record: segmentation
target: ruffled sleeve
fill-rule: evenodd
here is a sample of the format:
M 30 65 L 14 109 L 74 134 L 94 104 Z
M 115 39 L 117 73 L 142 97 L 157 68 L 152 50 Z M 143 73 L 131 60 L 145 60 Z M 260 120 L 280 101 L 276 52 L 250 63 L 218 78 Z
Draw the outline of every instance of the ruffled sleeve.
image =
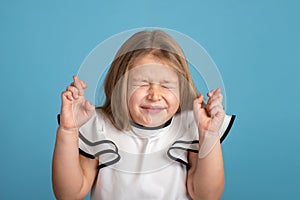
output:
M 105 137 L 105 125 L 106 121 L 102 113 L 98 110 L 96 110 L 95 113 L 91 119 L 79 129 L 79 150 L 80 154 L 88 158 L 94 159 L 98 159 L 100 164 L 98 167 L 100 169 L 107 166 L 114 164 L 120 160 L 120 156 L 118 152 L 118 149 L 116 145 L 113 141 L 109 140 Z
M 198 153 L 199 151 L 199 140 L 197 128 L 196 123 L 194 123 L 193 116 L 191 112 L 190 111 L 188 119 L 186 123 L 187 124 L 185 129 L 183 129 L 185 132 L 182 136 L 175 141 L 168 150 L 167 153 L 168 157 L 174 160 L 183 164 L 188 168 L 189 168 L 188 159 L 188 152 Z M 220 142 L 223 142 L 226 137 L 227 137 L 236 117 L 235 115 L 226 115 L 222 124 L 219 132 Z

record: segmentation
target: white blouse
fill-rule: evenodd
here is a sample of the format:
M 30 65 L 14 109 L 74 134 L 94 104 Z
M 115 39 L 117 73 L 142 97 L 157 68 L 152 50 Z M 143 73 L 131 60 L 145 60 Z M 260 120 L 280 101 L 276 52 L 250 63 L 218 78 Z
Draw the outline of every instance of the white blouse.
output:
M 96 109 L 95 115 L 85 124 L 80 128 L 79 143 L 79 149 L 81 154 L 90 158 L 99 160 L 99 171 L 91 192 L 91 200 L 114 200 L 153 199 L 157 200 L 174 199 L 190 199 L 186 186 L 187 170 L 189 169 L 188 158 L 188 151 L 197 153 L 199 148 L 197 127 L 193 117 L 193 111 L 184 112 L 175 115 L 172 119 L 169 125 L 159 128 L 147 128 L 136 125 L 132 125 L 130 131 L 120 131 L 116 129 L 100 110 Z M 235 118 L 235 116 L 226 115 L 219 133 L 222 142 L 228 133 Z

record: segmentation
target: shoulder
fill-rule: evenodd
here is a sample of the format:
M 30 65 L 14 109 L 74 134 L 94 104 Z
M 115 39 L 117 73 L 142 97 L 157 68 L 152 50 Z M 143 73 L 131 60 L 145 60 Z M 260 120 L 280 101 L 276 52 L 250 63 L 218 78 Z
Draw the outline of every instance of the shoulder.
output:
M 192 110 L 189 110 L 185 111 L 178 113 L 174 116 L 174 120 L 178 126 L 179 125 L 184 126 L 184 127 L 189 128 L 191 126 L 195 125 L 193 112 Z
M 179 113 L 174 116 L 174 125 L 178 130 L 180 129 L 187 133 L 183 136 L 185 136 L 189 135 L 195 138 L 196 137 L 197 139 L 198 135 L 197 126 L 195 122 L 194 117 L 193 110 L 188 110 Z M 230 131 L 232 127 L 236 117 L 236 115 L 226 114 L 220 129 L 219 132 L 219 134 L 221 142 L 224 140 Z
M 94 136 L 96 132 L 97 133 L 101 133 L 105 131 L 104 130 L 113 126 L 110 121 L 106 116 L 104 112 L 100 109 L 95 109 L 93 116 L 82 126 L 81 126 L 79 130 L 80 134 L 86 136 L 84 137 L 90 138 Z

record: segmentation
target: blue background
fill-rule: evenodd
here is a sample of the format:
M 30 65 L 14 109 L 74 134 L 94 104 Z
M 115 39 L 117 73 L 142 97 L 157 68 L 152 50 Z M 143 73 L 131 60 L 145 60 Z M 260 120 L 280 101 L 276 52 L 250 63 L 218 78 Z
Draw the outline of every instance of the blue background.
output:
M 223 144 L 226 178 L 226 184 L 222 199 L 227 200 L 280 199 L 300 199 L 299 183 L 300 179 L 300 132 L 298 127 L 300 118 L 300 90 L 299 86 L 300 60 L 300 24 L 300 5 L 296 0 L 282 1 L 261 0 L 243 1 L 234 0 L 222 1 L 174 1 L 169 0 L 133 1 L 62 1 L 54 0 L 50 1 L 32 0 L 28 1 L 2 0 L 0 4 L 0 63 L 1 67 L 0 88 L 1 131 L 0 150 L 1 163 L 0 167 L 0 199 L 54 199 L 51 186 L 51 162 L 57 125 L 56 116 L 60 109 L 60 94 L 72 80 L 71 76 L 77 72 L 82 61 L 95 46 L 112 35 L 132 28 L 153 26 L 174 29 L 192 37 L 206 49 L 217 65 L 223 77 L 227 92 L 227 113 L 236 113 L 238 117 L 230 134 Z

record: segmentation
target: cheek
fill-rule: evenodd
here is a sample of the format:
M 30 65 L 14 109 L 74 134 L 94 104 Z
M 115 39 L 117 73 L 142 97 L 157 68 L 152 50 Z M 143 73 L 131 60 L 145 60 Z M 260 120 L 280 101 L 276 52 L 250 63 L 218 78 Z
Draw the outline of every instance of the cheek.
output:
M 137 88 L 135 87 L 128 87 L 127 90 L 127 101 L 128 103 L 131 99 Z
M 133 119 L 134 120 L 135 120 L 137 111 L 137 106 L 135 105 L 137 105 L 134 98 L 130 98 L 128 101 L 128 110 L 130 115 Z
M 171 100 L 172 110 L 173 108 L 176 112 L 178 110 L 179 106 L 179 100 L 177 99 L 173 99 Z
M 143 90 L 139 89 L 135 89 L 133 90 L 129 91 L 127 100 L 129 108 L 131 107 L 131 109 L 134 107 L 139 105 L 144 96 L 143 94 L 144 94 Z
M 172 108 L 177 110 L 177 109 L 179 106 L 180 101 L 179 98 L 179 91 L 169 91 L 168 95 L 167 96 L 167 100 L 170 106 L 171 104 Z

